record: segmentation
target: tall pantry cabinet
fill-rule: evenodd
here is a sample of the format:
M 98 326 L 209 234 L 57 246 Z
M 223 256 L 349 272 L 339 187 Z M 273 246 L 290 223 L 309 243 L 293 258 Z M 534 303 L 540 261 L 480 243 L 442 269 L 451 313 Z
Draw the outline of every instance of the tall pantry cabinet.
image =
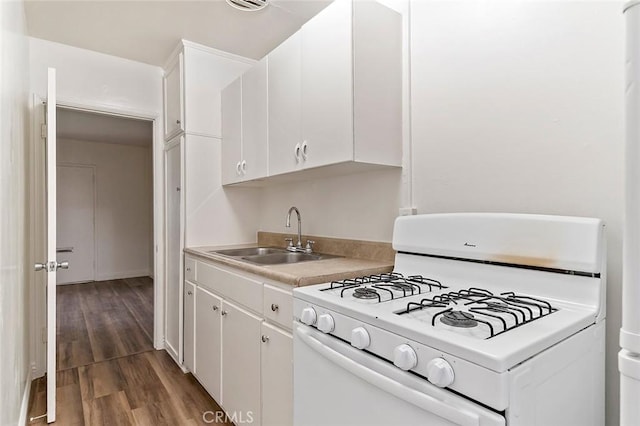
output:
M 190 216 L 215 189 L 207 178 L 218 166 L 216 160 L 220 154 L 221 122 L 221 90 L 248 69 L 255 62 L 250 60 L 183 40 L 175 49 L 164 69 L 163 87 L 164 109 L 164 134 L 165 138 L 164 159 L 165 263 L 166 267 L 165 310 L 165 347 L 176 362 L 182 365 L 185 358 L 183 344 L 185 332 L 193 333 L 193 329 L 184 323 L 184 298 L 190 296 L 183 286 L 184 248 L 189 242 Z M 186 336 L 188 342 L 193 336 Z

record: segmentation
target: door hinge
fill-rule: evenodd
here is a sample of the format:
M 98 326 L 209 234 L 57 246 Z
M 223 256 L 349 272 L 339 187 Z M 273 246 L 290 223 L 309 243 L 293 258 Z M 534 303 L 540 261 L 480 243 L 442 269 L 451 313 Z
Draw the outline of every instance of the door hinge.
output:
M 42 125 L 41 123 L 41 137 L 44 139 L 46 139 L 47 135 L 47 124 L 43 123 Z
M 42 343 L 47 343 L 47 331 L 46 327 L 44 327 L 41 329 L 41 333 Z

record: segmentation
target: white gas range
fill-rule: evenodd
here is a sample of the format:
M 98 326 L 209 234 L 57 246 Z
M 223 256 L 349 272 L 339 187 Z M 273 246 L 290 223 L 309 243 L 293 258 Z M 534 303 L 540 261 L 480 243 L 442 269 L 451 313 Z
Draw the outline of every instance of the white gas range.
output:
M 393 246 L 398 252 L 393 273 L 294 289 L 294 421 L 296 425 L 424 424 L 435 425 L 600 425 L 604 423 L 604 363 L 605 265 L 604 224 L 598 219 L 514 214 L 436 214 L 397 218 L 394 229 Z

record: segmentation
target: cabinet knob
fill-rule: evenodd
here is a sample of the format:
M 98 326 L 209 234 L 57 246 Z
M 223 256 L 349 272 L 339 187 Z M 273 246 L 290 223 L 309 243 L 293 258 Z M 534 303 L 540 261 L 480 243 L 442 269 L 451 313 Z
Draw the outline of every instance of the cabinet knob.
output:
M 301 148 L 301 154 L 303 159 L 306 160 L 307 160 L 308 152 L 308 143 L 305 139 L 305 141 L 303 141 Z
M 274 312 L 278 311 L 279 307 L 277 304 L 271 304 L 271 310 Z
M 223 310 L 222 309 L 221 314 L 222 316 L 226 316 L 228 313 L 227 311 Z
M 241 175 L 241 162 L 239 161 L 236 165 L 236 169 L 237 175 Z
M 187 293 L 190 297 L 192 295 L 192 291 L 188 291 Z
M 177 119 L 179 120 L 176 120 L 176 124 L 179 124 L 177 125 L 181 124 L 181 120 Z
M 269 337 L 265 335 L 262 335 L 261 338 L 262 342 L 265 343 L 269 341 Z
M 241 163 L 241 172 L 244 174 L 246 174 L 247 166 L 246 160 L 243 160 Z
M 212 307 L 213 311 L 217 311 L 219 308 L 218 306 L 214 305 Z M 223 314 L 225 314 L 227 313 L 223 311 Z
M 191 270 L 190 266 L 189 268 L 188 266 L 186 269 L 187 272 L 190 272 Z

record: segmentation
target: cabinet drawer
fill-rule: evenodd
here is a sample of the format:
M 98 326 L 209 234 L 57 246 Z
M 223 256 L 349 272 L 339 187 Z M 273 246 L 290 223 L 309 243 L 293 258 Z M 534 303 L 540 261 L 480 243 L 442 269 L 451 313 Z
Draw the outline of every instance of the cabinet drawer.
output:
M 265 318 L 278 324 L 290 330 L 292 327 L 293 316 L 292 315 L 292 292 L 284 290 L 265 284 L 264 287 L 264 301 L 263 314 Z
M 263 298 L 262 283 L 242 276 L 226 270 L 201 262 L 197 262 L 196 271 L 196 282 L 203 287 L 218 293 L 226 298 L 231 299 L 258 313 L 262 313 L 263 305 Z
M 188 256 L 185 256 L 185 262 L 184 266 L 185 270 L 184 273 L 185 280 L 192 281 L 190 282 L 195 282 L 196 278 L 196 260 Z

